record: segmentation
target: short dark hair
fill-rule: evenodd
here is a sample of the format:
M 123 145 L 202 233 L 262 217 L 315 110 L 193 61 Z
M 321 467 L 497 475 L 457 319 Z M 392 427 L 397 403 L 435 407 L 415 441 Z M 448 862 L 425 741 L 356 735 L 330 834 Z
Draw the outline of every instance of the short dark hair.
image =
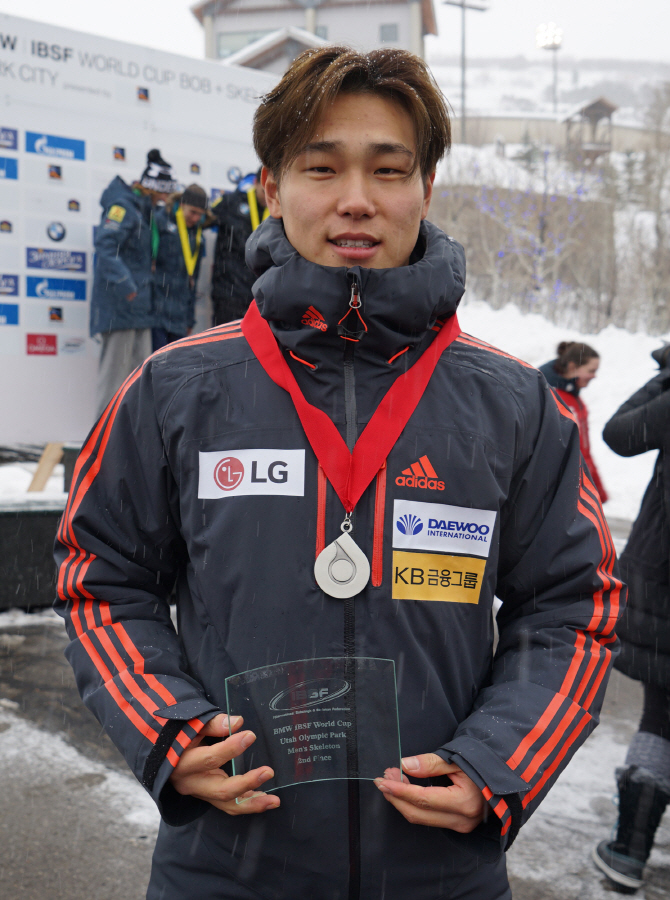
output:
M 570 363 L 574 363 L 578 368 L 594 358 L 599 358 L 598 352 L 588 344 L 577 342 L 560 342 L 557 348 L 558 357 L 554 366 L 559 374 L 565 374 Z
M 345 46 L 330 46 L 306 51 L 298 56 L 277 85 L 263 97 L 255 115 L 253 133 L 255 150 L 260 160 L 278 180 L 311 139 L 325 109 L 341 93 L 369 93 L 401 104 L 411 118 L 414 126 L 417 150 L 411 175 L 419 168 L 425 180 L 434 172 L 438 162 L 451 146 L 451 124 L 446 101 L 424 61 L 407 51 L 396 49 L 379 49 L 363 55 Z

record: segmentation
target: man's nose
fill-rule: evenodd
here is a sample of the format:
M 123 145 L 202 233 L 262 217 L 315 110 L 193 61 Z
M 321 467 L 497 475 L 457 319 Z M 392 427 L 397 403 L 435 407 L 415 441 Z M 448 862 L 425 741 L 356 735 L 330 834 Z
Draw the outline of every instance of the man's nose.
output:
M 341 185 L 342 189 L 338 203 L 338 215 L 349 215 L 356 219 L 373 216 L 375 212 L 375 204 L 372 196 L 371 187 L 362 173 L 352 173 L 346 177 Z

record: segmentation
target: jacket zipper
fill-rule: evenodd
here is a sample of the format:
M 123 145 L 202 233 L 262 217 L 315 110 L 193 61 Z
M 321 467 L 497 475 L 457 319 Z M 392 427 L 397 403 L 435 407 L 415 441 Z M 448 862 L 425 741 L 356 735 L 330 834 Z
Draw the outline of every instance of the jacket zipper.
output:
M 349 871 L 348 900 L 360 900 L 361 849 L 360 844 L 360 797 L 358 781 L 351 779 L 347 781 L 348 795 Z M 344 357 L 344 381 L 346 442 L 350 452 L 353 452 L 357 437 L 357 416 L 355 386 L 354 356 L 356 341 L 347 338 L 345 342 Z M 354 735 L 356 716 L 355 663 L 355 598 L 344 599 L 344 656 L 352 659 L 351 665 L 345 667 L 352 687 L 350 694 L 353 711 L 353 729 Z M 353 740 L 347 741 L 347 767 L 357 774 L 358 764 L 355 736 Z M 360 287 L 357 275 L 352 275 L 351 280 L 351 292 L 350 309 L 356 301 L 360 305 Z

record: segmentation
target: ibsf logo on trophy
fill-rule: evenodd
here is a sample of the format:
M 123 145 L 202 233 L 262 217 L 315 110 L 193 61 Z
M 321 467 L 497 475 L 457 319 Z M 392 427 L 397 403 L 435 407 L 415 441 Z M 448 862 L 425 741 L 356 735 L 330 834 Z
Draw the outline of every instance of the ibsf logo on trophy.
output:
M 276 711 L 298 710 L 313 707 L 323 703 L 328 703 L 348 693 L 351 688 L 350 682 L 336 677 L 311 680 L 300 683 L 281 691 L 272 698 L 269 703 L 269 708 Z
M 233 457 L 224 457 L 216 466 L 214 472 L 214 479 L 218 487 L 225 491 L 230 491 L 235 489 L 241 482 L 244 476 L 244 467 L 240 460 Z

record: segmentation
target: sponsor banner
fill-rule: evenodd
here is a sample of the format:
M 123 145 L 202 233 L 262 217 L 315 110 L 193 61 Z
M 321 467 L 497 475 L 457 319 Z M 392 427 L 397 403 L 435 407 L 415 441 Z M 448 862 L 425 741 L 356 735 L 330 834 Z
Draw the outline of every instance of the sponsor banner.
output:
M 59 344 L 59 354 L 72 355 L 84 354 L 86 351 L 86 341 L 85 337 L 75 336 L 69 337 L 61 337 Z
M 86 301 L 86 281 L 74 279 L 43 278 L 35 276 L 27 276 L 27 297 L 50 300 L 69 300 Z
M 15 275 L 0 274 L 0 296 L 18 296 L 19 281 L 19 277 Z
M 447 602 L 478 604 L 487 560 L 478 558 L 441 554 L 394 551 L 392 569 L 392 599 Z
M 15 180 L 18 179 L 18 160 L 13 158 L 0 157 L 0 180 L 9 179 Z
M 28 247 L 26 251 L 26 264 L 28 268 L 63 270 L 79 272 L 86 272 L 86 253 L 77 251 L 36 248 Z
M 246 495 L 267 495 L 304 496 L 304 484 L 305 450 L 259 449 L 227 450 L 199 453 L 199 484 L 198 497 L 202 499 L 219 499 L 224 497 Z
M 18 150 L 18 133 L 16 129 L 0 127 L 0 149 L 9 150 Z
M 496 518 L 496 511 L 465 508 L 442 504 L 414 501 L 394 500 L 393 533 L 393 548 L 410 550 L 427 550 L 441 553 L 450 552 L 474 554 L 485 558 L 489 555 L 492 535 Z
M 26 335 L 26 351 L 28 355 L 39 355 L 43 356 L 50 355 L 57 355 L 57 336 L 48 334 L 29 334 Z
M 19 305 L 14 303 L 8 304 L 4 303 L 0 303 L 0 325 L 19 325 Z
M 85 160 L 85 141 L 27 131 L 26 136 L 26 152 L 69 160 Z

